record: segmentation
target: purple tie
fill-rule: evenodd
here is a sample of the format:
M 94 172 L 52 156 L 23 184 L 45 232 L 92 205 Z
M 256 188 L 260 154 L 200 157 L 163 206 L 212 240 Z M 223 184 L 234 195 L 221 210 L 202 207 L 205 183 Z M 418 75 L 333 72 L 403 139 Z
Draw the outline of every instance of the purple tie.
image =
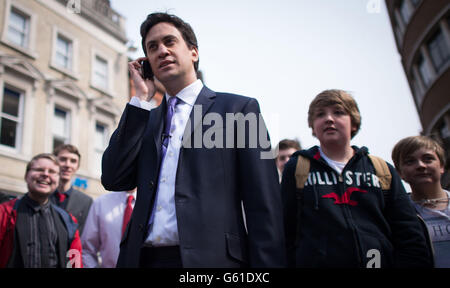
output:
M 165 122 L 164 127 L 164 131 L 162 137 L 163 137 L 162 144 L 162 158 L 164 159 L 165 154 L 168 146 L 170 136 L 171 128 L 171 121 L 175 110 L 175 106 L 176 106 L 178 102 L 178 98 L 173 96 L 169 98 Z
M 175 111 L 175 107 L 178 103 L 178 98 L 174 96 L 171 96 L 168 101 L 168 105 L 167 110 L 164 126 L 164 131 L 162 137 L 162 154 L 161 167 L 163 164 L 168 145 L 172 126 L 171 124 L 173 115 Z M 149 226 L 153 223 L 155 212 L 157 200 L 157 195 L 156 193 L 154 203 L 151 216 L 150 215 Z

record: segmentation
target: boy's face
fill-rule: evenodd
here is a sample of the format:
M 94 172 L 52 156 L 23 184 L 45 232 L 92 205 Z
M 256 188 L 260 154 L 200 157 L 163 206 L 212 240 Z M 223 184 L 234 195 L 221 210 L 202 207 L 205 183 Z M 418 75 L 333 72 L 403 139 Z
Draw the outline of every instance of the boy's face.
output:
M 289 148 L 287 149 L 279 150 L 278 156 L 276 159 L 276 165 L 280 172 L 284 172 L 283 171 L 285 165 L 288 161 L 290 159 L 291 155 L 297 151 L 295 148 Z
M 351 132 L 356 131 L 356 127 L 351 123 L 351 118 L 349 114 L 339 105 L 334 105 L 330 106 L 322 107 L 317 108 L 313 115 L 313 126 L 312 124 L 313 135 L 319 139 L 321 145 L 334 144 L 341 144 L 350 142 L 351 138 Z
M 444 173 L 444 168 L 435 152 L 431 149 L 424 148 L 420 148 L 411 154 L 407 156 L 401 160 L 400 169 L 400 174 L 402 178 L 412 186 L 426 184 L 439 183 L 441 175 Z
M 70 181 L 78 169 L 79 167 L 79 158 L 77 154 L 73 153 L 70 152 L 66 150 L 61 150 L 57 156 L 58 164 L 59 162 L 61 173 L 60 172 L 61 181 L 65 182 Z

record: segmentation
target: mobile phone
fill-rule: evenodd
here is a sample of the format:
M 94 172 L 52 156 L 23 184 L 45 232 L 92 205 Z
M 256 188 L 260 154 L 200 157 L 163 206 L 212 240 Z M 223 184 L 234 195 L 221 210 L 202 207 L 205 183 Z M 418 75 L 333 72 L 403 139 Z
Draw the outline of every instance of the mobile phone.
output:
M 153 76 L 154 76 L 149 62 L 147 61 L 149 60 L 144 60 L 141 62 L 142 70 L 142 75 L 144 79 L 148 79 L 153 80 Z

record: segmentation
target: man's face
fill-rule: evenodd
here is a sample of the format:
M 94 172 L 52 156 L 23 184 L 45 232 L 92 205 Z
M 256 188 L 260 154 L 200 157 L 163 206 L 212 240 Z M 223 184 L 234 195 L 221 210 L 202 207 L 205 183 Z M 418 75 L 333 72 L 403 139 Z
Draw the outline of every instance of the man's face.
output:
M 179 30 L 171 24 L 165 22 L 161 22 L 152 27 L 147 34 L 145 41 L 147 56 L 151 65 L 152 70 L 157 79 L 161 81 L 164 84 L 172 80 L 184 81 L 185 79 L 196 75 L 193 63 L 198 60 L 198 52 L 195 47 L 189 48 L 183 38 Z
M 62 150 L 57 156 L 58 162 L 60 166 L 61 174 L 60 172 L 61 181 L 65 182 L 70 181 L 78 169 L 79 167 L 79 158 L 77 154 L 73 153 L 70 152 L 66 150 Z
M 28 191 L 32 194 L 37 194 L 40 196 L 47 194 L 50 194 L 55 191 L 59 183 L 59 176 L 60 170 L 59 166 L 52 161 L 45 158 L 41 158 L 34 161 L 31 166 L 30 170 L 26 173 L 25 178 L 28 187 Z
M 333 106 L 322 107 L 317 109 L 314 114 L 312 129 L 313 131 L 313 135 L 317 137 L 322 145 L 328 145 L 349 143 L 351 139 L 351 132 L 356 131 L 356 127 L 352 125 L 350 116 L 341 106 L 337 105 L 331 105 Z
M 421 148 L 412 153 L 401 160 L 400 171 L 401 177 L 413 187 L 417 185 L 429 184 L 438 183 L 442 174 L 444 173 L 444 168 L 435 152 L 431 149 Z
M 289 160 L 292 154 L 296 152 L 297 150 L 294 148 L 287 148 L 289 149 L 279 150 L 278 156 L 276 159 L 276 165 L 280 172 L 284 172 L 283 171 L 285 165 Z

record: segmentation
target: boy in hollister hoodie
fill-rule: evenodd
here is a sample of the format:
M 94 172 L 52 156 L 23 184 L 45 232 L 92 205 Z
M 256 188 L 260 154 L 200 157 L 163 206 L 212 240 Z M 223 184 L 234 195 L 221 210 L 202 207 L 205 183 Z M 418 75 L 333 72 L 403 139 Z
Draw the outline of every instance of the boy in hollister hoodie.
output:
M 373 164 L 368 155 L 368 148 L 351 146 L 350 141 L 357 133 L 361 124 L 361 117 L 356 102 L 347 92 L 340 90 L 326 90 L 321 93 L 311 102 L 308 113 L 308 123 L 320 143 L 320 147 L 316 146 L 309 149 L 296 152 L 285 166 L 282 180 L 282 192 L 284 204 L 286 237 L 289 265 L 295 267 L 421 267 L 430 266 L 430 260 L 423 231 L 399 177 L 392 166 L 388 165 L 392 178 L 388 190 L 383 190 Z M 299 155 L 309 159 L 310 167 L 307 179 L 299 186 L 296 172 Z

